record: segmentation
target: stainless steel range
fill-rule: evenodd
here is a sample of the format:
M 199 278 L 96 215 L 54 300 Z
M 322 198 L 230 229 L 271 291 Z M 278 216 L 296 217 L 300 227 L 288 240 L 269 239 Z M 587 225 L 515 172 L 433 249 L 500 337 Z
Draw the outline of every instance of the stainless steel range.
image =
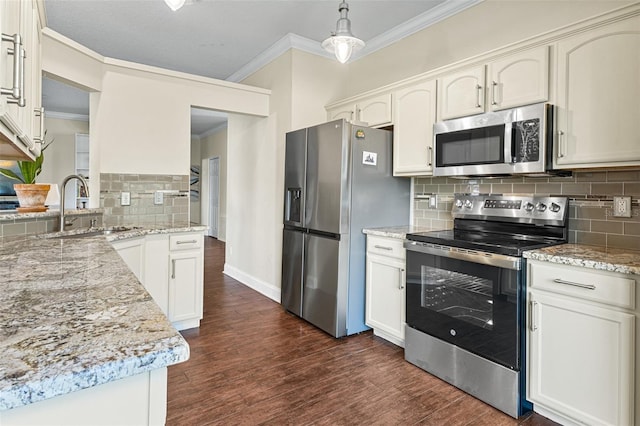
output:
M 405 359 L 495 407 L 516 418 L 531 406 L 525 400 L 524 348 L 525 278 L 523 251 L 567 242 L 568 202 L 567 197 L 552 197 L 455 194 L 452 212 L 455 226 L 452 230 L 407 234 L 407 263 Z

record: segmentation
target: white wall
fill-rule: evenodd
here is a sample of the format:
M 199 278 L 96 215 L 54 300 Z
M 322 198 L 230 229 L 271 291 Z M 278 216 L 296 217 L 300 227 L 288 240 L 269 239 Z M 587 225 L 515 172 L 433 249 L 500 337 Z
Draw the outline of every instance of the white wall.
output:
M 190 110 L 192 106 L 262 116 L 268 115 L 269 105 L 269 91 L 263 89 L 170 71 L 128 62 L 101 57 L 51 31 L 45 31 L 43 35 L 43 71 L 65 81 L 75 81 L 94 90 L 90 95 L 91 113 L 91 194 L 99 194 L 99 173 L 175 174 L 188 176 L 190 161 Z M 96 207 L 99 203 L 99 198 L 92 196 L 89 206 Z
M 209 202 L 209 158 L 219 157 L 219 178 L 218 223 L 218 240 L 222 241 L 226 241 L 227 201 L 227 161 L 228 157 L 227 152 L 228 136 L 227 127 L 224 128 L 200 140 L 201 148 L 201 152 L 202 174 L 203 178 L 201 190 L 201 223 L 208 223 L 210 203 Z
M 228 191 L 227 204 L 226 259 L 224 272 L 276 300 L 280 300 L 280 289 L 276 282 L 280 267 L 279 259 L 275 250 L 274 226 L 277 221 L 273 206 L 277 191 L 275 183 L 276 172 L 273 166 L 275 162 L 275 125 L 277 117 L 265 119 L 244 115 L 230 114 L 228 124 L 228 156 L 227 185 Z
M 47 131 L 46 141 L 53 139 L 55 141 L 47 147 L 44 153 L 44 159 L 42 171 L 37 180 L 41 183 L 54 183 L 60 185 L 65 177 L 75 173 L 75 134 L 80 133 L 89 134 L 89 124 L 87 121 L 73 120 L 45 117 L 45 128 Z M 65 204 L 71 207 L 75 207 L 75 193 L 73 189 L 74 182 L 70 182 L 67 186 Z

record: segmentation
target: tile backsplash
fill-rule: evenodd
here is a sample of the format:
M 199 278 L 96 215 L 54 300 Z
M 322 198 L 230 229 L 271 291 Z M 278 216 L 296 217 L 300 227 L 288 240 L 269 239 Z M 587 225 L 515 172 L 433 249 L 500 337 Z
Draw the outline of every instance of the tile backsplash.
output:
M 118 226 L 167 227 L 181 227 L 189 225 L 189 175 L 126 174 L 100 173 L 100 205 L 104 210 L 104 218 L 105 226 Z M 130 205 L 126 206 L 121 205 L 121 192 L 128 192 L 130 196 Z M 162 194 L 163 202 L 159 204 L 154 204 L 154 196 L 159 190 Z
M 461 179 L 438 177 L 414 178 L 414 225 L 426 226 L 434 228 L 451 228 L 453 224 L 451 213 L 453 193 L 470 193 L 476 190 L 482 193 L 515 194 L 556 195 L 568 196 L 570 200 L 569 223 L 569 242 L 616 248 L 640 250 L 640 170 L 576 172 L 570 177 L 529 178 L 525 177 Z M 630 218 L 614 217 L 612 213 L 613 196 L 630 196 L 632 200 L 632 214 Z M 428 199 L 433 194 L 437 195 L 437 207 L 430 210 Z

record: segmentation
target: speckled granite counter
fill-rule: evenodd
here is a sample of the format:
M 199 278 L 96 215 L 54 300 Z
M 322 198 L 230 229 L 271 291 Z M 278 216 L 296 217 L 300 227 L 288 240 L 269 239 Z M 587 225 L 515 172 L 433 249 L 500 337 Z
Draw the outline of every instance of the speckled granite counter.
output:
M 405 239 L 407 233 L 424 232 L 438 230 L 440 229 L 437 229 L 421 226 L 408 225 L 404 226 L 385 227 L 375 228 L 367 228 L 363 229 L 363 233 L 369 235 L 373 235 L 401 239 Z
M 61 239 L 30 237 L 3 241 L 0 250 L 0 380 L 0 410 L 5 410 L 182 362 L 189 358 L 189 347 L 103 235 L 84 239 Z M 186 229 L 136 230 L 136 232 L 179 232 Z M 109 238 L 129 238 L 136 235 L 122 233 Z
M 49 210 L 45 212 L 20 213 L 14 210 L 7 210 L 0 212 L 0 221 L 4 221 L 20 219 L 32 219 L 36 218 L 59 217 L 61 212 L 57 209 Z M 97 214 L 102 214 L 105 210 L 101 208 L 89 208 L 85 209 L 71 209 L 65 210 L 65 216 L 75 216 Z
M 564 264 L 600 270 L 630 274 L 640 275 L 640 251 L 635 251 L 584 245 L 572 244 L 565 244 L 546 248 L 524 252 L 524 258 L 526 258 L 554 263 Z

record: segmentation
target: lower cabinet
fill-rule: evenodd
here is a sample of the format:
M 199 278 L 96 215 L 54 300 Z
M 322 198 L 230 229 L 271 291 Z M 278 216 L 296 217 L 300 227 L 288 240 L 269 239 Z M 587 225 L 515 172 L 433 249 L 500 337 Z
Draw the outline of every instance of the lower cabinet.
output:
M 177 330 L 199 327 L 203 314 L 203 232 L 186 232 L 169 234 L 153 234 L 140 238 L 111 242 L 114 247 L 132 270 Z M 134 240 L 138 245 L 138 252 L 135 252 L 132 244 Z
M 170 237 L 171 242 L 182 242 L 185 246 L 178 245 L 175 249 L 170 250 L 169 258 L 170 264 L 169 295 L 168 318 L 179 329 L 197 327 L 203 314 L 203 264 L 202 235 L 194 236 L 194 235 L 174 235 Z
M 562 423 L 596 424 L 603 425 L 634 425 L 635 339 L 635 281 L 626 275 L 596 271 L 592 272 L 584 268 L 529 261 L 528 270 L 528 315 L 527 397 L 534 405 L 534 410 Z
M 404 348 L 405 306 L 405 250 L 403 246 L 403 240 L 391 238 L 368 235 L 367 240 L 366 269 L 366 299 L 365 318 L 367 326 L 373 328 L 374 334 Z

